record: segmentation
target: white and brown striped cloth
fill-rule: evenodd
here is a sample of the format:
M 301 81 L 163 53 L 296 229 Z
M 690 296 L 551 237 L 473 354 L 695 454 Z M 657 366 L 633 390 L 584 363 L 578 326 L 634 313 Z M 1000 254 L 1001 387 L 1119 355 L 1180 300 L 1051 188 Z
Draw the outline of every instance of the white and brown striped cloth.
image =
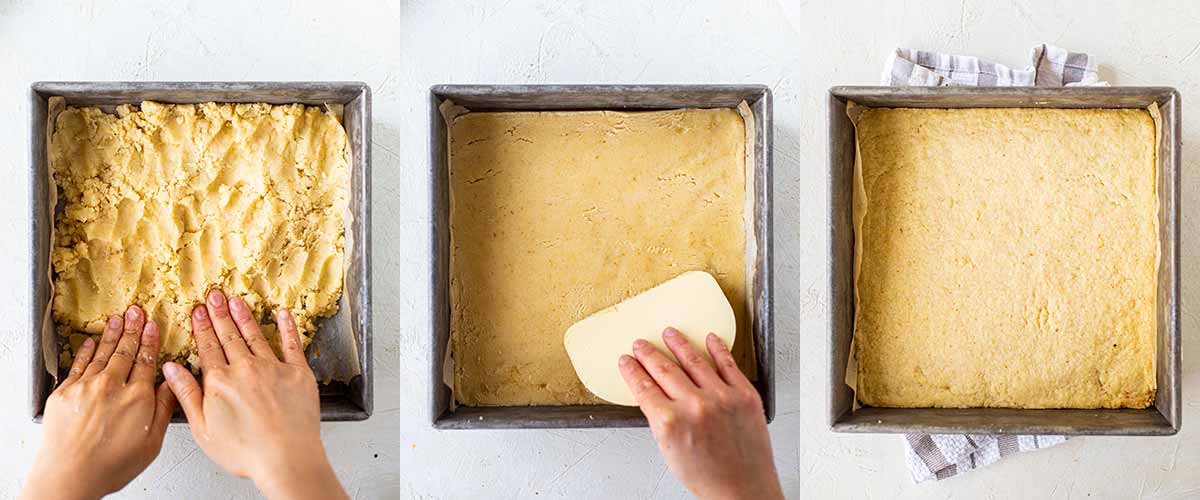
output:
M 884 86 L 1077 86 L 1108 85 L 1098 80 L 1096 60 L 1085 53 L 1075 53 L 1053 46 L 1043 44 L 1033 48 L 1030 68 L 1015 69 L 974 57 L 898 48 L 886 63 L 882 80 Z M 905 438 L 906 461 L 915 482 L 945 479 L 969 470 L 988 465 L 1013 454 L 1058 445 L 1067 439 L 1063 436 L 968 435 L 907 434 Z

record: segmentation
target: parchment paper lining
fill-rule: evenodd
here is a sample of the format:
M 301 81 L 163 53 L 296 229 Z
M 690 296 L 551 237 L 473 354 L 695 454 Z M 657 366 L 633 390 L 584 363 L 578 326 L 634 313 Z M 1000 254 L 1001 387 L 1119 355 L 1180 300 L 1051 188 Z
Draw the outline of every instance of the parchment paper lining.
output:
M 757 245 L 755 219 L 755 175 L 756 169 L 755 142 L 756 136 L 753 111 L 747 102 L 742 100 L 736 108 L 743 120 L 745 129 L 745 173 L 744 226 L 746 233 L 745 254 L 746 292 L 743 307 L 746 315 L 748 328 L 753 324 L 754 314 L 753 294 L 756 265 Z M 447 128 L 447 156 L 446 160 L 447 170 L 452 169 L 450 154 L 450 142 L 454 120 L 471 111 L 447 99 L 438 106 Z M 452 392 L 449 401 L 450 411 L 454 412 L 457 404 L 454 392 L 454 365 L 452 349 L 452 338 L 447 338 L 444 358 L 442 362 L 442 383 Z M 735 335 L 747 335 L 745 362 L 750 369 L 749 380 L 757 380 L 755 345 L 752 330 L 744 332 L 736 332 Z M 449 215 L 453 213 L 453 189 L 448 189 Z M 453 249 L 453 231 L 450 231 L 450 248 Z M 449 266 L 454 266 L 452 257 Z
M 350 269 L 352 261 L 348 256 L 352 255 L 356 243 L 353 230 L 353 213 L 348 203 L 342 208 L 344 220 L 343 290 L 339 300 L 339 311 L 331 318 L 317 320 L 318 330 L 308 348 L 307 357 L 317 379 L 326 385 L 332 381 L 346 382 L 361 374 L 362 367 L 359 361 L 357 340 L 358 334 L 347 290 L 358 289 L 358 279 L 351 279 Z M 50 296 L 44 310 L 40 334 L 44 365 L 57 386 L 59 370 L 59 354 L 66 340 L 57 335 L 51 312 L 54 296 L 53 270 L 49 259 L 41 264 L 46 269 Z M 66 107 L 64 97 L 53 96 L 48 99 L 46 135 L 46 161 L 44 173 L 48 179 L 48 201 L 47 212 L 50 216 L 50 253 L 52 256 L 56 235 L 57 185 L 52 175 L 50 147 L 58 116 Z M 342 124 L 344 107 L 340 104 L 325 104 L 326 109 Z M 348 168 L 353 168 L 353 150 L 347 143 L 346 156 Z M 112 113 L 114 106 L 95 106 L 107 113 Z M 202 303 L 202 298 L 196 298 L 196 304 Z M 352 186 L 347 185 L 348 193 L 352 192 Z
M 55 288 L 51 263 L 56 237 L 56 228 L 57 186 L 54 180 L 50 166 L 51 158 L 50 150 L 53 133 L 55 129 L 58 114 L 65 108 L 65 98 L 58 96 L 53 96 L 48 99 L 48 106 L 46 128 L 45 132 L 46 158 L 43 175 L 47 177 L 48 191 L 46 213 L 49 219 L 50 237 L 50 243 L 46 262 L 37 264 L 44 266 L 48 284 L 49 296 L 44 310 L 40 333 L 44 367 L 51 376 L 55 387 L 58 382 L 60 342 L 53 328 L 52 315 L 52 306 L 55 295 Z
M 855 154 L 852 195 L 852 217 L 854 240 L 853 293 L 854 291 L 855 324 L 857 324 L 859 305 L 858 282 L 862 257 L 862 242 L 860 237 L 862 226 L 868 207 L 868 203 L 862 178 L 861 155 L 857 130 L 857 123 L 863 111 L 870 108 L 848 100 L 846 113 L 855 131 Z M 1158 193 L 1158 151 L 1161 144 L 1161 116 L 1157 103 L 1151 103 L 1146 109 L 1153 121 L 1155 129 L 1154 157 L 1152 174 L 1155 180 L 1156 215 L 1161 208 Z M 858 410 L 861 406 L 857 396 L 857 386 L 856 335 L 852 334 L 844 381 L 854 393 L 852 412 Z M 1161 245 L 1156 245 L 1155 267 L 1157 272 L 1161 259 Z M 1159 216 L 1154 217 L 1156 234 L 1159 230 Z M 1156 293 L 1154 309 L 1157 310 L 1157 295 Z M 1157 365 L 1157 356 L 1153 356 L 1153 362 Z

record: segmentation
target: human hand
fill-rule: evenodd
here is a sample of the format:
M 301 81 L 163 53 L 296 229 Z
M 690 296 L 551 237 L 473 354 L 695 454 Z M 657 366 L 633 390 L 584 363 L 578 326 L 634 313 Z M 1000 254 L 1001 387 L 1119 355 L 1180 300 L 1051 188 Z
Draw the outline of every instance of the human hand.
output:
M 152 321 L 146 321 L 144 312 L 136 306 L 130 306 L 123 317 L 116 315 L 109 318 L 98 346 L 89 336 L 80 347 L 67 377 L 48 399 L 44 416 L 44 441 L 22 494 L 22 498 L 97 498 L 121 489 L 145 469 L 159 453 L 167 426 L 175 407 L 175 397 L 165 383 L 155 388 L 156 368 L 160 339 L 157 325 Z
M 277 311 L 276 318 L 282 346 L 283 360 L 277 358 L 245 302 L 239 298 L 227 300 L 219 290 L 208 293 L 207 306 L 195 307 L 191 318 L 193 333 L 199 353 L 203 386 L 182 366 L 172 363 L 164 364 L 164 374 L 185 412 L 195 441 L 214 462 L 236 476 L 251 478 L 266 496 L 294 498 L 347 498 L 328 461 L 320 437 L 319 399 L 316 380 L 306 360 L 294 319 L 286 310 Z
M 633 344 L 634 356 L 624 355 L 618 361 L 620 370 L 648 421 L 651 429 L 671 471 L 696 497 L 710 499 L 783 499 L 772 456 L 771 446 L 761 400 L 754 387 L 738 368 L 729 350 L 717 336 L 710 333 L 706 338 L 707 349 L 716 365 L 716 369 L 673 327 L 663 331 L 663 341 L 679 361 L 679 366 L 648 342 L 640 339 Z

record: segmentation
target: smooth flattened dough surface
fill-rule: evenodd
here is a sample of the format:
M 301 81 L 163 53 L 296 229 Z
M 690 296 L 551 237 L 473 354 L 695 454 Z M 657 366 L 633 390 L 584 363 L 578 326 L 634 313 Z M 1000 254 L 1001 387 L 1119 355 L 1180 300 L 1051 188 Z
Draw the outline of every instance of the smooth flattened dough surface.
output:
M 450 135 L 451 248 L 450 253 L 450 323 L 456 400 L 470 406 L 555 405 L 600 403 L 578 379 L 563 345 L 564 331 L 579 320 L 688 270 L 703 270 L 715 276 L 735 312 L 739 331 L 747 331 L 745 256 L 745 132 L 742 118 L 734 109 L 689 109 L 652 112 L 471 112 L 453 120 Z M 739 335 L 733 353 L 744 364 L 747 335 Z
M 1155 127 L 1145 110 L 989 109 L 866 109 L 857 122 L 862 184 L 867 206 L 857 235 L 862 241 L 855 333 L 858 362 L 858 398 L 867 405 L 891 407 L 1145 408 L 1155 395 L 1156 279 L 1158 256 Z
M 228 104 L 170 105 L 144 101 L 140 107 L 120 106 L 114 116 L 95 108 L 68 107 L 58 115 L 50 147 L 50 167 L 63 209 L 56 216 L 52 261 L 55 289 L 52 311 L 58 330 L 75 349 L 85 334 L 99 334 L 108 315 L 120 313 L 130 304 L 140 304 L 159 325 L 163 339 L 160 360 L 196 361 L 188 316 L 210 287 L 221 287 L 227 294 L 244 297 L 261 323 L 267 311 L 282 307 L 292 311 L 306 345 L 315 329 L 314 319 L 336 313 L 343 283 L 344 217 L 348 197 L 347 135 L 335 116 L 317 108 L 300 105 Z M 270 325 L 263 330 L 278 350 L 278 336 Z
M 714 333 L 728 345 L 735 344 L 736 320 L 733 310 L 716 280 L 709 273 L 691 270 L 577 322 L 568 329 L 564 337 L 564 344 L 576 373 L 590 392 L 607 402 L 634 407 L 637 403 L 618 369 L 618 361 L 623 354 L 631 354 L 632 343 L 638 339 L 646 339 L 674 362 L 675 357 L 662 341 L 661 334 L 666 327 L 674 327 L 694 348 L 711 362 L 706 343 L 707 334 Z

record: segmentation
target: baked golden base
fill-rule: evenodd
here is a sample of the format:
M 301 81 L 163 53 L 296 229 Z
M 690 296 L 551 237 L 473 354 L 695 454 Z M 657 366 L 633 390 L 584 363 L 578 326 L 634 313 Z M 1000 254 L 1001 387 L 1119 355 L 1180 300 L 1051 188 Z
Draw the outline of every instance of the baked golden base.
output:
M 856 233 L 859 243 L 855 332 L 858 368 L 858 398 L 867 405 L 892 407 L 1144 408 L 1155 395 L 1155 290 L 1158 256 L 1155 127 L 1145 110 L 992 109 L 866 109 L 857 121 L 861 182 L 855 209 Z

